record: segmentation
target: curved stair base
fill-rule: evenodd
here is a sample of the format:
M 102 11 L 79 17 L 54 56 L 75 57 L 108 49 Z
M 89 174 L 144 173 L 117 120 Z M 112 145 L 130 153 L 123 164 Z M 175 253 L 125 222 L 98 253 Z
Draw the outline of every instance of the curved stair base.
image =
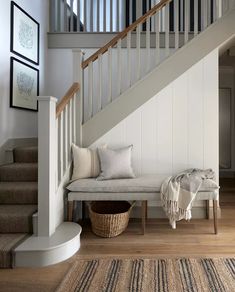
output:
M 14 250 L 15 256 L 14 267 L 41 267 L 50 265 L 58 263 L 63 261 L 69 258 L 75 254 L 79 250 L 80 246 L 80 235 L 82 230 L 81 226 L 75 223 L 68 222 L 64 222 L 57 228 L 54 234 L 50 237 L 38 237 L 34 235 L 27 239 Z

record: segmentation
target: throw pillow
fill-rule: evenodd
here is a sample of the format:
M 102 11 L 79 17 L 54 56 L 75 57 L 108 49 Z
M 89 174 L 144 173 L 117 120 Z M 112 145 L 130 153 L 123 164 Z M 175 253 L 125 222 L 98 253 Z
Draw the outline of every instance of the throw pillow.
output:
M 75 180 L 84 178 L 97 177 L 100 173 L 100 164 L 97 149 L 81 148 L 77 146 L 74 144 L 72 144 L 73 164 L 73 169 L 72 180 Z
M 99 148 L 98 150 L 100 161 L 101 172 L 99 177 L 96 179 L 98 180 L 120 179 L 121 178 L 133 178 L 135 177 L 131 164 L 131 155 L 133 146 L 132 145 L 127 147 L 115 150 L 114 150 L 107 148 Z

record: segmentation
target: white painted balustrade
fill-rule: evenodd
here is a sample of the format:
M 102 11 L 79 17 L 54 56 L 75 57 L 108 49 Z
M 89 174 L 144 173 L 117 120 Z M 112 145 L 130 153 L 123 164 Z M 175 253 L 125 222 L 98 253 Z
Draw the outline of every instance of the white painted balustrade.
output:
M 83 59 L 83 55 L 81 51 L 74 51 L 74 61 L 76 65 L 74 69 L 74 83 L 58 104 L 57 99 L 53 97 L 39 97 L 38 100 L 39 105 L 38 120 L 38 201 L 38 236 L 50 236 L 55 232 L 56 224 L 54 211 L 58 200 L 64 193 L 64 185 L 70 180 L 70 170 L 72 161 L 71 148 L 72 143 L 80 144 L 83 105 L 82 100 L 82 80 L 81 63 Z
M 122 31 L 119 35 L 93 55 L 86 60 L 83 64 L 83 70 L 85 75 L 84 88 L 84 97 L 85 105 L 84 120 L 85 122 L 91 118 L 105 106 L 112 102 L 123 92 L 132 86 L 178 49 L 200 33 L 229 10 L 234 0 L 196 0 L 192 1 L 188 0 L 150 0 L 145 7 L 147 13 L 130 26 Z M 111 27 L 115 28 L 114 18 L 109 22 L 107 17 L 108 13 L 115 15 L 115 11 L 119 12 L 121 8 L 121 1 L 114 1 L 110 7 L 111 11 L 106 9 L 102 16 L 105 16 L 106 25 L 108 22 Z M 142 1 L 137 1 L 138 3 L 135 8 L 141 10 L 135 15 L 142 15 L 144 4 Z M 129 19 L 133 18 L 133 8 L 129 13 Z M 121 27 L 121 18 L 118 18 L 118 27 Z M 110 0 L 103 1 L 100 7 L 105 3 L 110 3 Z M 98 26 L 104 28 L 104 23 Z M 134 7 L 131 0 L 131 8 Z M 106 79 L 106 84 L 102 81 Z M 102 20 L 101 15 L 98 19 Z
M 106 0 L 50 0 L 50 16 L 51 20 L 50 31 L 53 32 L 119 32 L 127 27 L 161 1 L 161 0 Z M 195 30 L 202 29 L 202 30 L 214 21 L 219 15 L 219 17 L 234 5 L 235 0 L 196 0 L 192 1 L 188 0 L 172 0 L 170 5 L 171 7 L 169 15 L 171 26 L 170 31 L 177 31 L 178 29 L 181 31 L 191 31 L 193 28 L 193 24 L 189 22 L 189 16 L 194 14 L 194 19 L 199 19 L 200 23 L 198 27 L 198 20 L 195 24 Z M 163 9 L 159 15 L 159 22 L 160 24 L 159 31 L 162 32 L 168 31 L 166 25 L 169 25 L 168 16 Z M 154 32 L 156 27 L 154 17 L 151 20 L 151 31 Z M 184 38 L 188 38 L 186 34 Z M 190 4 L 193 6 L 190 9 Z

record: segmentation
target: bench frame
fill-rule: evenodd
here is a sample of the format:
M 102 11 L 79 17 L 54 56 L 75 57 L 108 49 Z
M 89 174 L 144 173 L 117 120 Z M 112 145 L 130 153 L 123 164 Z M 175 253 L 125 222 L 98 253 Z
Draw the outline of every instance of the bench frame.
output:
M 73 211 L 75 208 L 75 202 L 78 201 L 98 201 L 103 200 L 101 201 L 109 200 L 118 201 L 123 199 L 124 198 L 120 198 L 119 193 L 112 193 L 112 198 L 105 198 L 106 194 L 104 197 L 97 199 L 95 197 L 95 192 L 93 198 L 87 198 L 86 200 L 83 198 L 79 198 L 79 192 L 70 192 L 68 195 L 68 207 L 67 216 L 68 221 L 72 221 L 73 219 Z M 146 226 L 146 221 L 148 217 L 148 200 L 140 199 L 139 196 L 135 197 L 136 196 L 132 195 L 132 199 L 128 198 L 125 199 L 128 200 L 132 200 L 141 201 L 141 230 L 143 235 L 145 234 Z M 218 214 L 217 210 L 218 206 L 218 199 L 214 199 L 216 200 L 212 200 L 213 204 L 213 217 L 214 233 L 217 234 L 218 232 Z M 207 219 L 211 219 L 209 217 L 210 203 L 211 199 L 205 199 L 204 201 L 206 200 L 207 215 Z M 207 194 L 211 192 L 203 192 Z M 101 193 L 96 193 L 99 194 Z

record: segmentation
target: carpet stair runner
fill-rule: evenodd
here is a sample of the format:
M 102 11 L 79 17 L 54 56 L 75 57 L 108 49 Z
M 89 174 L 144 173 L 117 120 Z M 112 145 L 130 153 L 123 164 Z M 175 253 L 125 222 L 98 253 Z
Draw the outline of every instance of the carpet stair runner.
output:
M 37 200 L 38 186 L 37 182 L 38 176 L 37 153 L 38 153 L 37 147 L 18 147 L 13 150 L 14 163 L 13 163 L 0 166 L 0 268 L 10 268 L 14 266 L 14 249 L 28 236 L 33 233 L 32 215 L 37 211 Z

